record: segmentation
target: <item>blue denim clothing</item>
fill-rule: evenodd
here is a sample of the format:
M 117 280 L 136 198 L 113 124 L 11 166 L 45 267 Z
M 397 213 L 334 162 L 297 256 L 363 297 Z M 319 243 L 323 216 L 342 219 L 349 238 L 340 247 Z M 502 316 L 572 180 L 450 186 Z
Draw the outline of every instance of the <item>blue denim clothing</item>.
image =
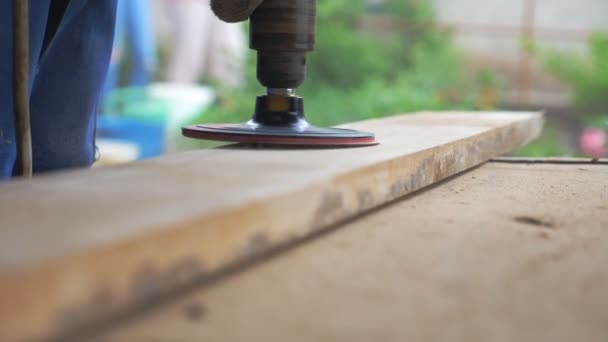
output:
M 30 0 L 29 24 L 30 30 L 30 95 L 33 159 L 34 173 L 67 168 L 90 166 L 94 160 L 95 149 L 94 142 L 96 109 L 108 67 L 113 39 L 116 10 L 116 0 Z M 16 156 L 12 79 L 12 0 L 0 0 L 0 179 L 12 177 Z

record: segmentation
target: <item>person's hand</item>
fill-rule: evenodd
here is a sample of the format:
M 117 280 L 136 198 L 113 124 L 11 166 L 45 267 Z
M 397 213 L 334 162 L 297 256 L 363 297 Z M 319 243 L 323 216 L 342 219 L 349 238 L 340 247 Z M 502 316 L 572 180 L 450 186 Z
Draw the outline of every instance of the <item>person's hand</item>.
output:
M 231 23 L 243 21 L 247 20 L 251 14 L 260 4 L 264 0 L 211 0 L 211 7 L 216 16 L 223 21 Z

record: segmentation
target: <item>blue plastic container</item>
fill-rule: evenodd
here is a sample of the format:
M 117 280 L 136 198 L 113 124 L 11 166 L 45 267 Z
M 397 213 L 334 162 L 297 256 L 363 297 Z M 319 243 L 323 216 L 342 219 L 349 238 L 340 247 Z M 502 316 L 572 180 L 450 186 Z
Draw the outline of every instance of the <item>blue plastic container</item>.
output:
M 146 87 L 129 87 L 112 90 L 103 101 L 103 115 L 98 116 L 97 129 L 97 137 L 122 141 L 135 145 L 140 151 L 138 159 L 146 159 L 163 154 L 166 149 L 166 136 L 169 108 L 166 101 L 153 98 Z

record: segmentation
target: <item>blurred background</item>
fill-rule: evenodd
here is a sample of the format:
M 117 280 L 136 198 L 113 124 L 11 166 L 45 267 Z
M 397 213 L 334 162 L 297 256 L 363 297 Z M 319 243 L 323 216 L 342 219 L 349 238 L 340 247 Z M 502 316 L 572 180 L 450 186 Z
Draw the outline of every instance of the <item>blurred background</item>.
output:
M 608 1 L 604 0 L 427 0 L 318 0 L 318 27 L 316 51 L 309 55 L 306 81 L 297 93 L 305 97 L 307 116 L 312 123 L 327 126 L 371 118 L 424 110 L 540 110 L 546 112 L 547 122 L 542 138 L 514 153 L 519 156 L 576 156 L 607 157 L 608 151 Z M 215 19 L 206 0 L 120 0 L 112 62 L 98 118 L 99 165 L 111 164 L 153 157 L 165 153 L 214 146 L 210 143 L 181 137 L 180 126 L 198 122 L 243 122 L 251 116 L 255 97 L 265 92 L 255 79 L 255 53 L 248 49 L 247 24 L 227 24 Z

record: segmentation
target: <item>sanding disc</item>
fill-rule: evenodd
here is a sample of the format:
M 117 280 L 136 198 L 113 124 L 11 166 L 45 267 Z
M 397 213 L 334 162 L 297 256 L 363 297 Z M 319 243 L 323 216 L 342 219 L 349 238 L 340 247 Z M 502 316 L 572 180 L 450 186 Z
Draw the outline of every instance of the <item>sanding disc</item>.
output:
M 189 126 L 182 128 L 182 134 L 187 137 L 208 140 L 215 140 L 231 142 L 259 144 L 264 145 L 288 145 L 311 146 L 368 146 L 377 144 L 374 134 L 370 133 L 347 129 L 333 128 L 322 128 L 309 125 L 303 126 L 275 126 L 263 125 L 250 122 L 243 124 L 202 124 Z

